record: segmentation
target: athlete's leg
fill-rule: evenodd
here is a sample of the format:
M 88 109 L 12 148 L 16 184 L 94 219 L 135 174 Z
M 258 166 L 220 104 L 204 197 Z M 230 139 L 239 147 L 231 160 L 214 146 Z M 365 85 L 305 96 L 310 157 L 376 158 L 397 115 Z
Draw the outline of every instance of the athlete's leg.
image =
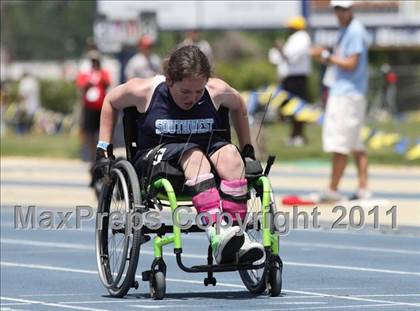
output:
M 234 220 L 240 219 L 244 220 L 247 213 L 247 199 L 248 195 L 247 180 L 244 178 L 245 172 L 244 162 L 236 146 L 229 144 L 222 147 L 213 154 L 210 159 L 214 165 L 218 175 L 221 179 L 220 188 L 220 192 L 222 199 L 222 210 L 230 214 Z M 261 244 L 251 241 L 245 233 L 245 241 L 239 251 L 239 257 L 242 262 L 252 262 L 258 260 L 264 256 L 264 250 Z
M 194 148 L 183 153 L 180 162 L 186 178 L 185 186 L 193 196 L 192 201 L 198 213 L 209 213 L 211 216 L 213 224 L 217 221 L 217 214 L 220 214 L 220 197 L 213 174 L 210 171 L 210 164 L 204 153 L 199 148 Z M 243 235 L 237 235 L 239 228 L 233 227 L 222 229 L 218 235 L 213 225 L 206 231 L 213 249 L 213 253 L 217 263 L 225 263 L 232 262 L 235 258 L 238 251 L 243 244 L 244 240 Z M 210 219 L 204 218 L 206 225 Z
M 220 187 L 220 191 L 222 199 L 222 210 L 230 214 L 235 221 L 236 215 L 237 213 L 243 220 L 247 211 L 247 181 L 244 177 L 245 170 L 244 166 L 244 162 L 236 146 L 229 144 L 222 147 L 212 154 L 210 158 L 215 167 L 217 173 L 221 180 Z
M 188 150 L 181 155 L 180 163 L 185 175 L 186 180 L 195 180 L 201 175 L 209 174 L 211 170 L 210 163 L 205 155 L 200 149 L 196 148 L 191 148 L 193 149 Z

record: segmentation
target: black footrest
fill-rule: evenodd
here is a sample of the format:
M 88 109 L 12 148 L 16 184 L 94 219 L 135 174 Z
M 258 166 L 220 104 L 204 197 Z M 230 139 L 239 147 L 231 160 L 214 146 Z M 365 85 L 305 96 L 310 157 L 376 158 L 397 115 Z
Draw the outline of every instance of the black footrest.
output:
M 193 269 L 204 270 L 206 271 L 211 270 L 215 270 L 221 268 L 237 268 L 238 266 L 238 264 L 231 263 L 233 264 L 227 264 L 203 265 L 197 265 L 190 267 Z
M 260 269 L 266 266 L 266 262 L 260 263 L 261 264 L 243 263 L 217 264 L 215 265 L 211 264 L 203 265 L 197 265 L 190 267 L 185 266 L 182 261 L 181 257 L 181 253 L 176 253 L 176 258 L 178 266 L 184 271 L 192 273 L 207 272 L 223 272 L 234 271 L 254 269 Z
M 205 272 L 210 271 L 215 272 L 234 271 L 250 269 L 256 269 L 261 268 L 260 265 L 254 265 L 251 263 L 246 263 L 242 264 L 236 263 L 232 263 L 230 264 L 226 264 L 206 265 L 196 265 L 191 267 L 191 269 L 195 270 L 198 272 Z M 264 266 L 264 264 L 261 265 Z

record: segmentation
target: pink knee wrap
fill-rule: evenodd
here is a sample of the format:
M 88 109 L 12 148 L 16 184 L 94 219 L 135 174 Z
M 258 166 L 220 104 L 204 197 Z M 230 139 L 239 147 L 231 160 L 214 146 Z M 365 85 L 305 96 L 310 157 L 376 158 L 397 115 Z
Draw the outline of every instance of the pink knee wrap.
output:
M 217 215 L 216 213 L 221 213 L 220 206 L 220 196 L 218 191 L 216 188 L 212 188 L 193 196 L 192 201 L 198 213 L 202 213 L 206 212 L 210 214 L 212 218 L 213 223 L 216 223 Z
M 228 195 L 233 197 L 237 197 L 246 195 L 247 191 L 247 179 L 240 179 L 238 180 L 231 180 L 233 181 L 222 180 L 220 186 L 220 190 L 224 193 Z M 237 213 L 241 219 L 244 220 L 247 212 L 247 205 L 246 200 L 243 202 L 239 202 L 231 200 L 224 198 L 222 201 L 222 206 L 223 212 L 227 212 L 231 215 L 233 220 L 236 220 Z

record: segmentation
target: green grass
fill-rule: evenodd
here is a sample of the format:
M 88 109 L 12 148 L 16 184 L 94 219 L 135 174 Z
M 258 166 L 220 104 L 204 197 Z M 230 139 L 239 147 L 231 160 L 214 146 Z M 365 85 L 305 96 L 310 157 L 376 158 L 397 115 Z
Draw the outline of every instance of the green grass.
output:
M 289 132 L 289 124 L 280 123 L 266 124 L 263 128 L 259 140 L 259 145 L 264 145 L 266 149 L 265 154 L 273 154 L 277 156 L 277 161 L 286 162 L 295 162 L 318 165 L 320 162 L 329 163 L 330 155 L 322 152 L 321 143 L 321 127 L 314 124 L 308 124 L 306 127 L 306 133 L 310 143 L 306 146 L 298 148 L 285 145 Z M 1 156 L 17 156 L 71 158 L 77 158 L 79 155 L 80 144 L 76 135 L 65 134 L 53 135 L 47 135 L 33 134 L 25 136 L 19 136 L 9 133 L 1 139 Z M 378 164 L 407 165 L 420 165 L 420 160 L 410 161 L 406 160 L 403 155 L 396 154 L 392 147 L 378 150 L 368 150 L 370 162 Z M 396 132 L 411 139 L 412 144 L 415 140 L 420 139 L 420 122 L 409 122 L 396 124 L 388 122 L 370 125 L 372 127 L 389 133 Z
M 265 147 L 265 154 L 272 154 L 276 155 L 278 161 L 285 162 L 303 162 L 309 164 L 323 162 L 327 163 L 330 159 L 330 154 L 322 153 L 321 132 L 321 126 L 314 124 L 307 124 L 305 129 L 306 135 L 309 141 L 308 145 L 299 148 L 287 146 L 286 142 L 290 131 L 289 124 L 281 123 L 268 124 L 263 127 L 258 141 L 259 145 Z M 420 165 L 420 160 L 409 161 L 402 155 L 396 153 L 392 147 L 388 147 L 377 150 L 372 150 L 368 148 L 368 154 L 371 163 L 382 164 L 405 165 Z M 412 144 L 420 138 L 420 123 L 411 122 L 407 123 L 402 123 L 397 126 L 393 122 L 373 124 L 369 127 L 389 133 L 398 133 L 403 136 L 409 138 Z
M 51 135 L 31 134 L 22 136 L 8 133 L 3 137 L 1 139 L 1 156 L 16 156 L 39 157 L 68 158 L 77 158 L 79 155 L 80 144 L 76 135 L 65 134 Z

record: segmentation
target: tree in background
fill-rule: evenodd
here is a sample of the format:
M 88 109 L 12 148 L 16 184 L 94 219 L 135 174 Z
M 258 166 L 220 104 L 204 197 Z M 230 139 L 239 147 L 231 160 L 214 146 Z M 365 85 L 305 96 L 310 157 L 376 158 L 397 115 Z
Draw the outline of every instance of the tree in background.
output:
M 67 0 L 55 1 L 40 0 L 40 1 L 7 1 L 1 1 L 1 38 L 2 44 L 9 52 L 13 60 L 60 60 L 68 58 L 78 58 L 82 53 L 84 46 L 86 37 L 92 36 L 92 27 L 95 16 L 96 6 L 96 0 L 71 1 Z

